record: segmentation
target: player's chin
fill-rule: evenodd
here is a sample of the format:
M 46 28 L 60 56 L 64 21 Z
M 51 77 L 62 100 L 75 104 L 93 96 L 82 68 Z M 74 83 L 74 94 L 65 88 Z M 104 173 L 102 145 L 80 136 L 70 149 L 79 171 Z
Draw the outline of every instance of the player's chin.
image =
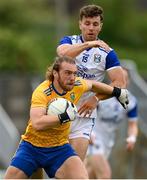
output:
M 66 91 L 69 91 L 73 89 L 74 85 L 67 85 L 66 87 Z
M 88 35 L 88 38 L 86 38 L 90 41 L 92 41 L 96 40 L 96 36 L 94 35 Z

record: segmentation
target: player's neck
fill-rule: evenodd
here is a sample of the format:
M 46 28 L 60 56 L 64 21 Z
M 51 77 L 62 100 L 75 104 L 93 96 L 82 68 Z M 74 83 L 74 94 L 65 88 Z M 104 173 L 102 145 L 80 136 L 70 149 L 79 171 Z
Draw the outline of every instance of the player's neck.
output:
M 52 85 L 54 91 L 59 95 L 63 95 L 67 93 L 67 92 L 63 90 L 61 86 L 56 82 L 53 82 Z

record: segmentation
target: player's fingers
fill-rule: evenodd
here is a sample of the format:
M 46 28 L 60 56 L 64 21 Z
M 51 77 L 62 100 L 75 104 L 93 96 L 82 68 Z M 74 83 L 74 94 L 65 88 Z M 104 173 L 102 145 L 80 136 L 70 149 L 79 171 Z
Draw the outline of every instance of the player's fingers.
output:
M 83 108 L 79 110 L 78 111 L 79 115 L 81 115 L 83 117 L 89 117 L 91 114 L 93 110 L 87 108 Z
M 80 115 L 83 117 L 90 117 L 90 116 L 92 112 L 92 111 L 87 110 L 85 111 Z
M 78 109 L 78 113 L 81 114 L 85 112 L 83 111 L 87 111 L 86 110 L 85 106 L 83 106 Z
M 82 106 L 78 109 L 78 113 L 80 114 L 85 112 L 87 114 L 91 114 L 92 112 L 95 108 L 91 106 L 84 105 Z
M 127 149 L 128 151 L 132 151 L 134 148 L 134 144 L 130 143 L 127 144 Z
M 97 42 L 99 42 L 99 46 L 100 46 L 106 50 L 109 51 L 110 49 L 109 45 L 107 45 L 104 41 L 100 40 Z

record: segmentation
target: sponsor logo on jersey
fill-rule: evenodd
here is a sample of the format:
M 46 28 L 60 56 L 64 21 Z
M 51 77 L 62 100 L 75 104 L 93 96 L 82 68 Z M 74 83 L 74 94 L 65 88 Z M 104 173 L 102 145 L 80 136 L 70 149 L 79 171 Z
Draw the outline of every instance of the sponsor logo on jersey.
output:
M 94 54 L 94 62 L 96 63 L 100 63 L 101 61 L 101 55 L 99 54 Z
M 84 79 L 94 79 L 96 76 L 93 74 L 88 74 L 84 72 L 80 71 L 77 73 L 78 78 L 79 77 L 82 77 Z
M 82 65 L 77 65 L 78 71 L 83 71 L 87 72 L 88 70 L 88 68 Z
M 78 70 L 77 75 L 78 77 L 82 77 L 84 79 L 94 79 L 96 77 L 95 74 L 93 74 L 87 73 L 88 70 L 85 66 L 81 65 L 82 66 L 77 66 Z

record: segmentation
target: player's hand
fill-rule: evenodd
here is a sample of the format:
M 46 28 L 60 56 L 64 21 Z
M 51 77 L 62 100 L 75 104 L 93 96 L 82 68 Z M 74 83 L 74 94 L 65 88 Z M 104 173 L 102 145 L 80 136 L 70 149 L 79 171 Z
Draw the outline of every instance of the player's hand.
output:
M 120 103 L 124 108 L 125 109 L 127 109 L 127 107 L 129 103 L 128 94 L 128 90 L 126 89 L 122 89 L 115 87 L 114 88 L 114 89 L 112 93 L 112 95 L 116 97 Z
M 121 93 L 119 97 L 118 98 L 119 101 L 124 108 L 125 109 L 127 109 L 128 103 L 129 105 L 128 93 L 127 89 L 121 89 Z
M 98 104 L 98 100 L 95 96 L 91 96 L 91 97 L 87 99 L 87 100 L 83 102 L 78 110 L 78 113 L 83 117 L 90 117 L 90 116 L 95 108 L 96 108 Z
M 96 40 L 94 41 L 89 41 L 88 44 L 89 42 L 89 47 L 92 47 L 90 48 L 95 47 L 101 47 L 105 49 L 106 51 L 110 51 L 111 49 L 108 44 L 107 45 L 104 41 L 100 40 Z
M 136 137 L 134 136 L 130 136 L 126 139 L 127 145 L 126 143 L 126 148 L 128 151 L 132 151 L 134 149 L 136 141 Z
M 61 123 L 61 124 L 65 123 L 69 121 L 73 121 L 75 118 L 77 113 L 77 109 L 75 105 L 73 103 L 69 102 L 68 101 L 67 107 L 64 113 L 58 115 L 59 119 Z

